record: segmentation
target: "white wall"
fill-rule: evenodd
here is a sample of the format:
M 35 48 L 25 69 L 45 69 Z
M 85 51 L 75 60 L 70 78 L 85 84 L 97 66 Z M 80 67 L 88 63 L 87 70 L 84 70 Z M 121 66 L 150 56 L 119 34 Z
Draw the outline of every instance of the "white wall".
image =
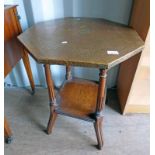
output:
M 66 17 L 70 16 L 77 17 L 92 17 L 103 18 L 124 24 L 128 24 L 131 8 L 132 0 L 5 0 L 5 4 L 18 4 L 18 11 L 21 17 L 20 21 L 22 26 L 23 31 L 34 24 L 38 22 L 58 18 Z M 22 61 L 20 61 L 10 74 L 6 77 L 5 82 L 14 85 L 21 87 L 30 85 L 29 84 L 28 80 Z M 98 71 L 97 69 L 77 67 L 73 69 L 73 75 L 87 79 L 98 80 Z M 45 82 L 44 71 L 42 65 L 36 64 L 34 60 L 30 58 L 33 74 L 35 80 L 35 84 L 41 86 L 46 86 Z M 64 78 L 65 72 L 64 66 L 59 66 L 55 65 L 51 67 L 54 80 L 56 85 L 59 86 Z M 116 83 L 118 69 L 118 65 L 116 67 L 109 71 L 107 87 L 113 87 Z

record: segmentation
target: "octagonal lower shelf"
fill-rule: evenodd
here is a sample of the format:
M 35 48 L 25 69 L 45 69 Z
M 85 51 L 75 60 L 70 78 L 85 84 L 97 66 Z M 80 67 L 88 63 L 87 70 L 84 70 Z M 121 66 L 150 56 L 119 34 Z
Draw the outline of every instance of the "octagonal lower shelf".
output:
M 94 121 L 94 119 L 93 117 L 95 113 L 96 109 L 97 98 L 98 88 L 98 84 L 92 81 L 85 80 L 76 78 L 71 80 L 66 81 L 62 87 L 61 88 L 57 96 L 57 100 L 58 106 L 56 109 L 56 112 L 60 114 L 66 115 L 78 118 L 89 121 Z

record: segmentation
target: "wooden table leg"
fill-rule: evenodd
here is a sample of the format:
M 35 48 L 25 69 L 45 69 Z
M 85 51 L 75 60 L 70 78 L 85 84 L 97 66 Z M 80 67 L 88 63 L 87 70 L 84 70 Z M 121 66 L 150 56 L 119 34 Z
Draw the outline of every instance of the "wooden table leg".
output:
M 56 100 L 55 96 L 54 87 L 53 83 L 50 69 L 50 65 L 46 64 L 45 66 L 44 64 L 45 70 L 46 80 L 48 88 L 49 97 L 50 105 L 50 115 L 48 124 L 47 128 L 47 132 L 49 135 L 52 131 L 52 129 L 54 125 L 57 115 L 57 113 L 55 111 L 56 104 Z
M 4 131 L 5 139 L 6 143 L 10 144 L 12 141 L 12 133 L 6 118 L 4 118 Z
M 32 96 L 35 92 L 35 86 L 32 73 L 29 60 L 28 55 L 28 54 L 25 50 L 24 48 L 23 52 L 24 50 L 23 54 L 24 52 L 23 58 L 23 62 L 28 76 L 32 91 Z
M 72 79 L 71 70 L 71 66 L 66 66 L 66 80 L 71 80 Z
M 96 115 L 96 119 L 94 125 L 97 139 L 98 143 L 98 148 L 101 149 L 102 149 L 104 141 L 103 140 L 103 130 L 102 132 L 103 128 L 102 130 L 103 124 L 103 116 L 102 111 L 104 107 L 105 103 L 105 99 L 106 95 L 105 97 L 106 92 L 105 90 L 106 82 L 107 70 L 101 69 L 100 68 L 99 80 L 99 84 L 98 93 L 97 102 Z

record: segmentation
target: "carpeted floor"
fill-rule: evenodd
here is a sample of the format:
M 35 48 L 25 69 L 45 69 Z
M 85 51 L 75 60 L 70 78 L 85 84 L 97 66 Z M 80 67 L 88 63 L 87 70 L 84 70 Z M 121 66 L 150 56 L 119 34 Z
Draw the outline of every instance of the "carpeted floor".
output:
M 52 133 L 51 135 L 47 135 L 44 131 L 47 125 L 49 114 L 48 98 L 47 89 L 39 88 L 36 89 L 36 93 L 32 96 L 26 89 L 18 88 L 5 88 L 5 114 L 11 126 L 13 133 L 14 141 L 10 144 L 5 144 L 5 155 L 149 155 L 149 114 L 136 114 L 128 115 L 124 116 L 120 114 L 119 106 L 116 95 L 116 91 L 108 91 L 108 102 L 106 106 L 104 111 L 105 115 L 104 120 L 104 146 L 102 151 L 96 149 L 95 145 L 97 144 L 93 124 L 80 120 L 64 116 L 59 115 Z

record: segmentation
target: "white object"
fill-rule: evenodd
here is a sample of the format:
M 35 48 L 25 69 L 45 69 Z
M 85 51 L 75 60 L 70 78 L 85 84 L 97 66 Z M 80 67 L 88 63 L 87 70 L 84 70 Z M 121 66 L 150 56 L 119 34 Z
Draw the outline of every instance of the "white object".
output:
M 107 51 L 107 54 L 110 55 L 119 55 L 119 52 L 117 51 Z
M 65 41 L 60 42 L 63 44 L 67 44 L 69 42 Z

